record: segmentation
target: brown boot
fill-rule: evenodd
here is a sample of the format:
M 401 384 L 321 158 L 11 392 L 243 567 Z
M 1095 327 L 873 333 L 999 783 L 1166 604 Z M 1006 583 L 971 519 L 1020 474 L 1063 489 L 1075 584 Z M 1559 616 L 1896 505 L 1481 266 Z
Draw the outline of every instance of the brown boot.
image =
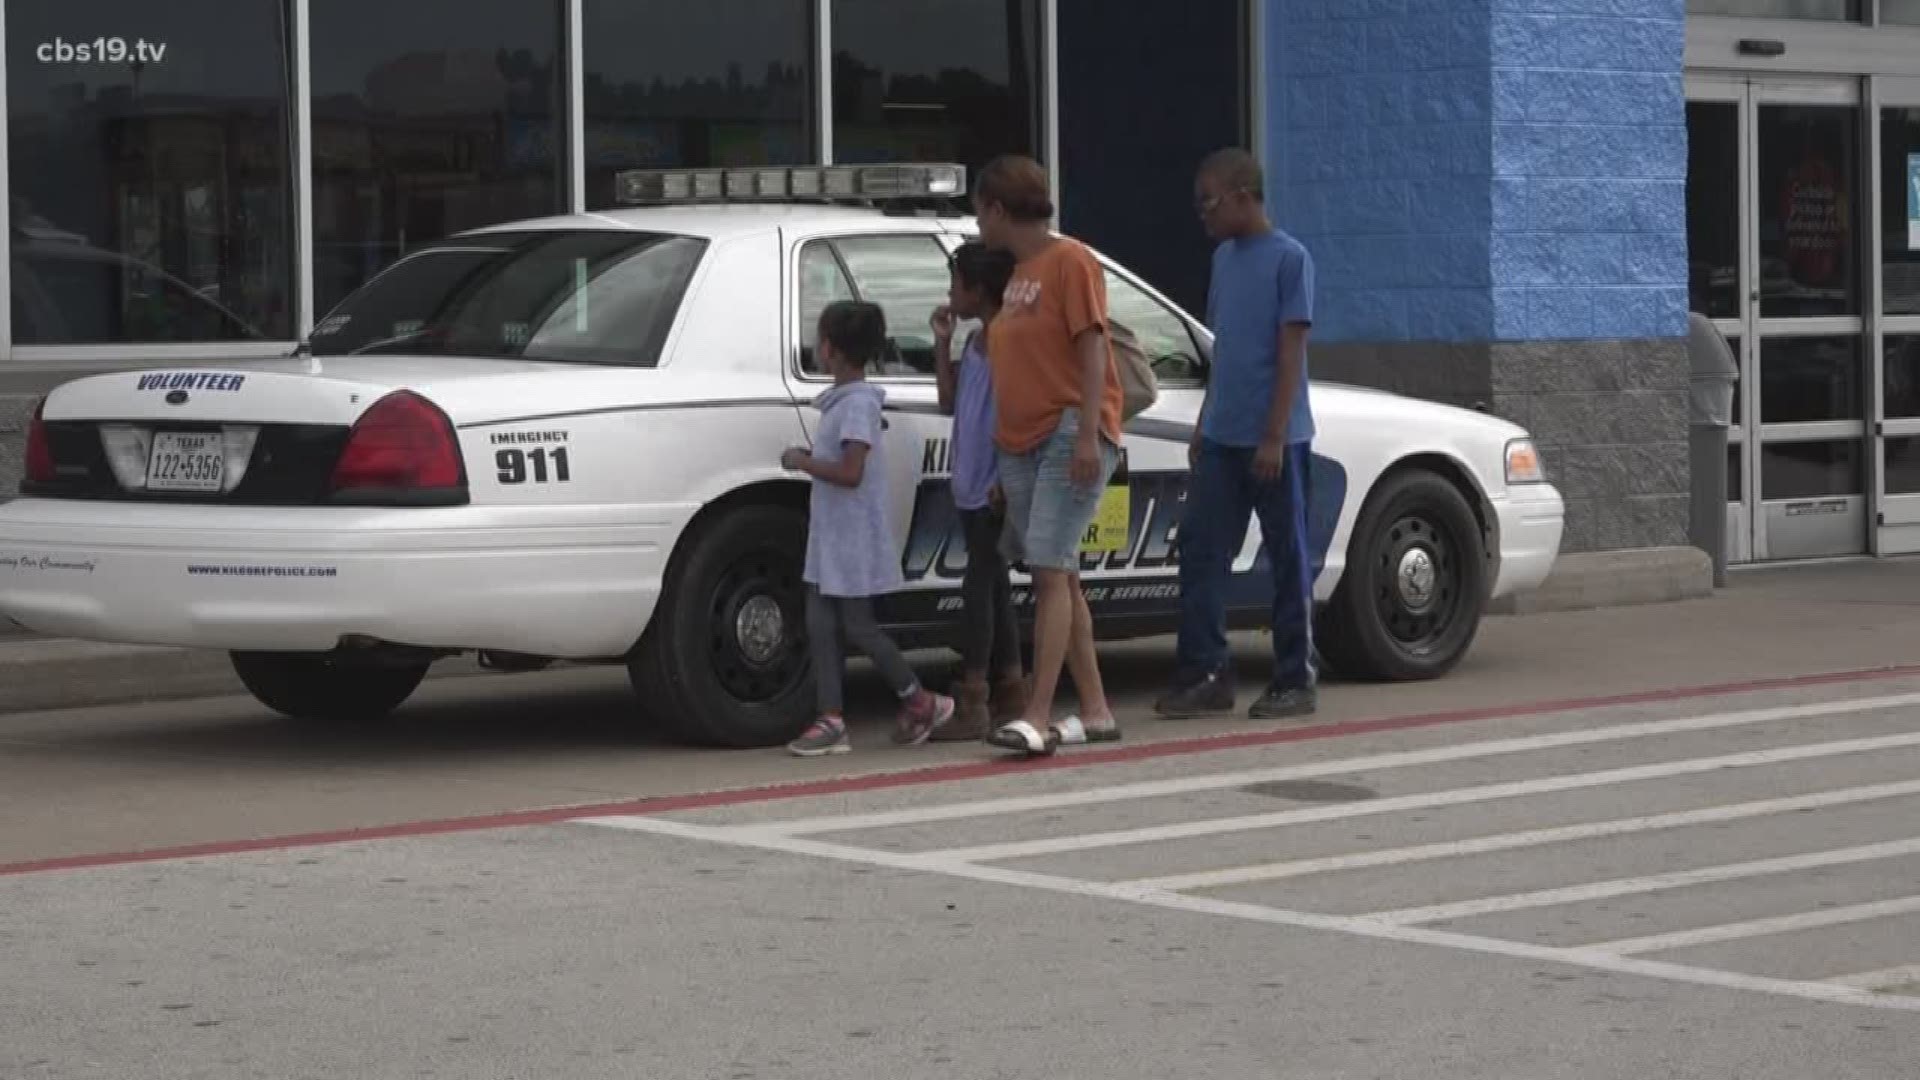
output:
M 1023 718 L 1028 707 L 1030 695 L 1030 683 L 1025 677 L 1007 677 L 996 681 L 992 688 L 989 708 L 992 725 L 996 727 Z
M 984 678 L 963 678 L 953 688 L 955 711 L 949 722 L 935 730 L 931 738 L 933 742 L 983 741 L 990 731 L 989 690 Z

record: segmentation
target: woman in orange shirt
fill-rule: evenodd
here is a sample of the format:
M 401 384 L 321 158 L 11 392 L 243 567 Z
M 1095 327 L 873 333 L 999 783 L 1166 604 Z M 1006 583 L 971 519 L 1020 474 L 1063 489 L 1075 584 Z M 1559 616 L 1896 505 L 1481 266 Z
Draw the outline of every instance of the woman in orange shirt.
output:
M 983 243 L 1011 253 L 1018 261 L 999 315 L 989 327 L 987 349 L 995 393 L 999 473 L 1011 527 L 1033 579 L 1035 596 L 1033 688 L 1024 716 L 995 730 L 989 742 L 1031 756 L 1051 755 L 1060 745 L 1120 738 L 1098 669 L 1091 616 L 1080 580 L 1081 544 L 1120 454 L 1122 390 L 1106 330 L 1108 314 L 1104 270 L 1084 245 L 1050 231 L 1054 211 L 1045 170 L 1030 158 L 1002 157 L 982 170 L 973 198 Z M 1063 666 L 1070 668 L 1080 699 L 1080 714 L 1054 723 L 1050 710 Z

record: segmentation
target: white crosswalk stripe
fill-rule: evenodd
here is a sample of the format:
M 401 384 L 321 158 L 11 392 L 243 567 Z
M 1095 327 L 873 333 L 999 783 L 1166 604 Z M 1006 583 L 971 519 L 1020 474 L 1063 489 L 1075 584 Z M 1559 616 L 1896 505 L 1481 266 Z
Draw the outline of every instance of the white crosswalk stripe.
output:
M 1027 795 L 995 794 L 915 806 L 715 823 L 646 816 L 590 819 L 592 825 L 1292 927 L 1836 1003 L 1920 1013 L 1920 725 L 1906 722 L 1920 708 L 1920 692 L 1645 718 L 1648 709 L 1595 710 L 1558 717 L 1541 733 L 1359 754 L 1339 760 L 1271 765 Z M 1361 778 L 1388 789 L 1376 798 L 1178 821 L 1199 796 L 1239 800 L 1274 784 Z M 1762 748 L 1702 755 L 1702 733 L 1745 731 Z M 1609 744 L 1633 764 L 1581 771 L 1579 755 Z M 1020 821 L 1019 839 L 957 844 L 939 825 L 986 840 L 1000 821 Z M 1132 815 L 1133 828 L 1073 828 L 1083 808 L 1099 818 Z M 1676 963 L 1671 954 L 1704 949 L 1712 964 Z M 1840 940 L 1819 936 L 1836 928 L 1882 936 Z M 1872 942 L 1889 942 L 1912 955 L 1888 957 Z M 1245 858 L 1248 851 L 1299 853 L 1284 859 Z M 1436 784 L 1426 770 L 1452 769 Z

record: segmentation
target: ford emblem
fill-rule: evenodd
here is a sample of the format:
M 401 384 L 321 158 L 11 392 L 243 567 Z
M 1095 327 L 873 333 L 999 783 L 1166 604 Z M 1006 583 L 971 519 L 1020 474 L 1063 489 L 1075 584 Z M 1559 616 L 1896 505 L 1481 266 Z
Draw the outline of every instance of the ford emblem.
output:
M 189 394 L 184 390 L 173 390 L 168 393 L 165 398 L 166 402 L 171 405 L 181 405 L 186 403 L 189 399 Z

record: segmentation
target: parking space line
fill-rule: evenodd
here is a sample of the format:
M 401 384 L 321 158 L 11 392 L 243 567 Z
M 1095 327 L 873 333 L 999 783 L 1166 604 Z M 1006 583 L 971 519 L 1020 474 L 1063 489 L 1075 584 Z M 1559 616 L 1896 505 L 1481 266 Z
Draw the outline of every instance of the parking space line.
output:
M 778 836 L 751 828 L 706 826 L 650 817 L 581 818 L 578 824 L 770 851 L 1092 898 L 1107 899 L 1178 911 L 1305 929 L 1347 933 L 1370 938 L 1572 966 L 1683 983 L 1897 1011 L 1920 1012 L 1920 998 L 1891 996 L 1826 982 L 1795 981 L 1655 961 L 1585 949 L 1566 949 L 1365 920 L 1280 909 L 1120 884 L 1059 877 L 932 856 L 857 847 L 797 837 Z
M 1580 948 L 1624 956 L 1669 951 L 1698 946 L 1853 923 L 1920 912 L 1920 895 L 1775 917 L 1613 941 L 1590 943 Z
M 758 826 L 770 834 L 795 836 L 858 831 L 980 817 L 1003 816 L 1234 788 L 1243 786 L 1403 768 L 1791 720 L 1820 718 L 1920 705 L 1920 692 L 1708 714 L 1364 756 L 1342 760 L 1118 785 L 1042 795 L 998 798 L 877 812 L 814 817 Z
M 1401 925 L 1417 925 L 1559 905 L 1666 891 L 1675 889 L 1920 854 L 1920 839 L 1904 840 L 1630 878 L 1608 880 L 1567 887 L 1366 914 L 1364 918 Z
M 1911 985 L 1920 987 L 1920 963 L 1838 977 L 1826 980 L 1832 984 L 1870 991 L 1881 992 Z
M 926 852 L 930 856 L 966 862 L 989 862 L 1193 838 L 1476 803 L 1729 770 L 1920 745 L 1920 731 L 1786 747 L 1440 791 L 1338 805 L 1185 822 L 1100 833 L 1082 834 Z
M 1129 884 L 1175 891 L 1189 891 L 1480 854 L 1614 836 L 1840 806 L 1920 794 L 1920 779 L 1710 807 L 1701 809 L 1548 828 L 1398 848 L 1371 850 L 1342 855 L 1136 880 Z

